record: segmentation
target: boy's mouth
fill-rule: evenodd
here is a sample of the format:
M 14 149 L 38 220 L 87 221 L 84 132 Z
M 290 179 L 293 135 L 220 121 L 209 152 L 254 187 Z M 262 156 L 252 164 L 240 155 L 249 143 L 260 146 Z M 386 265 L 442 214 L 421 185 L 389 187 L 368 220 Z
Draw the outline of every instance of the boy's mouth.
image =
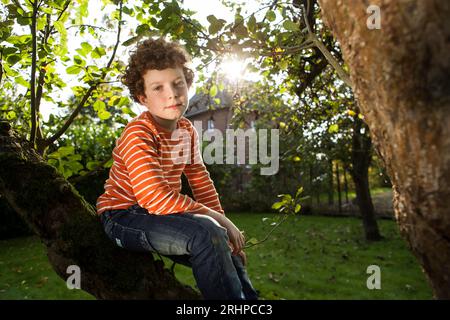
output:
M 166 109 L 177 109 L 183 106 L 183 104 L 181 103 L 180 103 L 166 107 Z

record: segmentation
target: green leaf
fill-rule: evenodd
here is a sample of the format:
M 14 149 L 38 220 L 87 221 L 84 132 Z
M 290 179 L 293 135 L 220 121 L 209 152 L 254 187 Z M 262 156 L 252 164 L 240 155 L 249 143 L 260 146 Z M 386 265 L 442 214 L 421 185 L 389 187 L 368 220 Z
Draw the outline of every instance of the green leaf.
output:
M 303 191 L 303 187 L 301 187 L 297 190 L 295 198 L 298 198 L 299 196 Z
M 69 74 L 79 74 L 83 69 L 83 68 L 77 65 L 74 65 L 69 67 L 66 70 L 66 72 Z
M 298 31 L 299 29 L 299 25 L 294 22 L 290 20 L 287 20 L 283 22 L 283 26 L 286 30 L 293 31 Z
M 299 204 L 298 203 L 295 207 L 294 213 L 298 213 L 301 209 L 301 205 Z
M 12 66 L 16 63 L 21 60 L 21 56 L 17 54 L 12 54 L 14 55 L 9 55 L 6 60 L 10 65 L 11 66 Z
M 256 31 L 256 19 L 254 15 L 251 15 L 251 16 L 248 21 L 247 26 L 249 31 L 253 33 Z
M 212 85 L 210 89 L 210 93 L 209 91 L 210 96 L 215 97 L 217 95 L 218 91 L 218 89 L 216 85 Z
M 289 62 L 287 60 L 283 60 L 279 62 L 280 71 L 281 70 L 287 70 L 288 68 Z
M 81 44 L 81 48 L 76 50 L 79 53 L 83 56 L 86 57 L 92 50 L 92 46 L 88 43 L 86 42 L 82 42 Z
M 250 244 L 254 245 L 258 243 L 258 240 L 257 239 L 253 237 L 246 241 L 246 244 Z
M 67 35 L 67 29 L 64 27 L 64 23 L 60 21 L 55 21 L 54 24 L 55 29 L 63 36 L 66 37 Z
M 102 110 L 98 112 L 98 115 L 101 120 L 106 120 L 110 118 L 111 117 L 111 113 L 105 110 Z
M 75 57 L 74 55 L 74 61 L 76 65 L 83 66 L 86 64 L 85 60 L 83 60 L 80 56 L 76 55 Z
M 63 146 L 58 149 L 59 156 L 62 158 L 74 153 L 74 147 L 72 146 Z
M 266 19 L 271 22 L 275 21 L 276 17 L 276 15 L 274 11 L 270 10 L 266 12 Z
M 72 155 L 68 155 L 68 159 L 71 161 L 77 161 L 82 159 L 81 155 L 79 154 L 70 154 Z
M 86 166 L 88 170 L 93 170 L 97 168 L 100 164 L 102 162 L 98 161 L 89 161 Z
M 106 168 L 110 168 L 112 165 L 114 160 L 112 159 L 114 158 L 110 158 L 108 162 L 104 164 L 104 166 L 102 167 Z
M 124 106 L 129 104 L 130 102 L 129 98 L 127 97 L 121 97 L 117 105 L 118 108 L 120 108 Z
M 106 54 L 106 52 L 104 48 L 102 47 L 96 47 L 91 53 L 91 57 L 95 59 L 99 58 Z
M 25 88 L 29 88 L 30 87 L 30 83 L 24 79 L 23 78 L 22 76 L 18 76 L 14 78 L 15 82 L 25 87 Z
M 3 64 L 3 67 L 6 75 L 15 77 L 14 76 L 18 75 L 18 72 L 12 69 L 7 65 L 9 64 Z
M 218 19 L 213 15 L 209 15 L 207 18 L 207 19 L 210 23 L 208 30 L 211 35 L 213 35 L 220 31 L 226 23 L 226 21 L 222 19 Z
M 93 106 L 94 110 L 98 112 L 103 111 L 105 110 L 106 106 L 105 102 L 101 100 L 97 100 L 94 104 Z
M 88 1 L 82 1 L 80 7 L 79 6 L 79 11 L 77 13 L 77 18 L 79 19 L 77 23 L 82 24 L 83 19 L 81 18 L 89 16 L 88 15 Z
M 133 37 L 127 40 L 122 43 L 123 46 L 129 46 L 135 43 L 141 39 L 141 37 L 140 36 L 137 36 Z
M 328 128 L 328 132 L 330 133 L 334 133 L 338 132 L 339 128 L 338 124 L 333 124 Z
M 234 34 L 239 38 L 244 38 L 248 37 L 248 32 L 247 27 L 243 25 L 243 24 L 239 22 L 239 23 L 235 25 L 234 30 Z
M 280 208 L 285 204 L 282 202 L 276 202 L 272 205 L 272 209 L 278 210 Z
M 3 49 L 3 56 L 6 57 L 14 53 L 19 50 L 15 47 L 6 47 L 4 48 Z
M 88 52 L 90 52 L 92 50 L 92 46 L 87 42 L 83 42 L 82 41 L 81 46 L 83 50 L 83 51 Z
M 136 29 L 136 34 L 139 36 L 144 36 L 150 33 L 150 26 L 147 24 L 141 24 L 143 25 L 139 25 Z
M 16 116 L 16 112 L 12 111 L 9 111 L 6 115 L 6 119 L 9 120 L 11 120 L 16 119 L 17 115 Z

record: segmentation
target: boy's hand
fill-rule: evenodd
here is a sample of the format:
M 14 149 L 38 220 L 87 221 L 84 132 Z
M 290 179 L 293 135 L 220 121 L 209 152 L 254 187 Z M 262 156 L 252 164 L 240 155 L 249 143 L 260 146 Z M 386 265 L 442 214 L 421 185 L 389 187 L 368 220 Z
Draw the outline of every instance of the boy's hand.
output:
M 245 245 L 245 238 L 242 232 L 234 225 L 232 221 L 225 217 L 224 217 L 222 226 L 226 228 L 230 242 L 232 246 L 232 254 L 235 255 L 241 252 L 243 248 Z
M 210 210 L 206 215 L 214 219 L 223 227 L 227 230 L 228 237 L 230 241 L 232 248 L 232 254 L 235 255 L 242 251 L 242 250 L 245 245 L 245 238 L 243 234 L 233 223 L 233 222 L 224 215 L 213 210 Z
M 247 264 L 247 259 L 246 255 L 244 251 L 241 251 L 237 254 L 241 257 L 243 265 L 246 266 Z

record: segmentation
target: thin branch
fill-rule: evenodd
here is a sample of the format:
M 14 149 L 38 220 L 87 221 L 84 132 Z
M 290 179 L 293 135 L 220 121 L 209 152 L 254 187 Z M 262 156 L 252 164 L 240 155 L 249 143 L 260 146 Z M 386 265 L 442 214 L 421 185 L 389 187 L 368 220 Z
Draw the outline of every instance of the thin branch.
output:
M 115 44 L 113 52 L 109 61 L 104 71 L 103 71 L 100 79 L 90 87 L 83 97 L 81 101 L 73 112 L 61 128 L 50 138 L 46 141 L 45 146 L 48 146 L 57 140 L 68 128 L 80 112 L 86 102 L 92 93 L 97 87 L 101 81 L 106 75 L 107 71 L 111 65 L 114 59 L 118 46 L 120 42 L 122 11 L 123 1 L 120 1 L 119 8 L 119 16 L 117 36 L 116 44 Z
M 275 225 L 265 237 L 264 239 L 255 243 L 252 243 L 248 245 L 245 245 L 244 248 L 245 249 L 249 248 L 253 246 L 258 245 L 266 241 L 269 237 L 274 231 L 277 228 L 287 219 L 288 215 L 289 214 L 285 214 L 281 220 Z
M 31 73 L 30 86 L 31 92 L 30 90 L 31 114 L 31 126 L 30 141 L 33 147 L 34 147 L 36 140 L 37 117 L 36 102 L 36 89 L 35 85 L 36 79 L 35 80 L 37 53 L 37 43 L 36 34 L 37 12 L 37 1 L 32 2 L 33 8 L 32 22 L 30 27 L 32 36 L 32 58 Z
M 104 81 L 98 82 L 98 85 L 103 84 L 119 83 L 120 83 L 122 82 L 118 80 L 114 80 L 116 81 Z
M 65 4 L 64 3 L 64 7 L 63 9 L 56 20 L 56 21 L 60 21 L 59 20 L 62 16 L 69 6 L 71 2 L 71 0 L 67 0 Z
M 49 63 L 40 65 L 38 83 L 36 97 L 36 113 L 39 114 L 43 88 L 45 77 L 45 75 L 46 71 L 44 67 Z M 50 14 L 47 14 L 47 24 L 46 24 L 44 37 L 42 40 L 42 46 L 44 47 L 47 42 L 47 39 L 50 32 L 50 24 L 51 22 L 50 17 L 51 19 Z M 37 130 L 39 133 L 39 129 Z M 39 127 L 39 123 L 38 126 Z
M 2 60 L 3 56 L 3 52 L 0 49 L 0 85 L 2 81 L 3 71 Z
M 89 27 L 94 29 L 98 29 L 102 31 L 109 32 L 114 32 L 114 30 L 110 30 L 103 27 L 91 25 L 89 24 L 79 24 L 77 25 L 72 25 L 67 27 L 67 29 L 73 28 L 76 27 Z
M 24 11 L 22 7 L 18 1 L 19 0 L 12 0 L 17 7 L 23 11 Z
M 55 21 L 55 22 L 60 20 L 65 11 L 67 10 L 71 2 L 71 0 L 67 0 L 62 11 L 60 13 L 58 17 Z M 45 43 L 47 43 L 49 35 L 53 32 L 54 25 L 53 24 L 50 28 L 49 32 L 47 34 L 45 39 Z
M 308 31 L 308 39 L 314 43 L 316 47 L 320 50 L 330 64 L 335 70 L 338 75 L 343 82 L 350 87 L 352 87 L 352 84 L 350 78 L 346 72 L 343 69 L 339 63 L 333 56 L 330 52 L 316 36 L 313 32 L 309 24 L 306 14 L 302 14 Z
M 118 28 L 116 44 L 115 43 L 114 49 L 109 62 L 108 63 L 106 68 L 109 68 L 114 60 L 117 49 L 120 42 L 121 27 L 122 19 L 122 11 L 123 1 L 120 1 L 119 10 L 119 15 Z
M 76 108 L 61 128 L 50 138 L 45 142 L 45 147 L 49 146 L 50 145 L 56 141 L 68 128 L 79 113 L 90 96 L 97 86 L 97 82 L 89 88 Z

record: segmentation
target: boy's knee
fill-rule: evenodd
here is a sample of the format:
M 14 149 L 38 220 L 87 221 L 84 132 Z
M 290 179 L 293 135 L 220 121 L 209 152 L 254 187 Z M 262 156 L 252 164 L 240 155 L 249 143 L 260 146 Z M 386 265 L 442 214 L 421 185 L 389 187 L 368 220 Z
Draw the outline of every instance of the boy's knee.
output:
M 214 246 L 219 246 L 224 244 L 227 245 L 228 239 L 227 230 L 224 228 L 215 224 L 215 223 L 206 220 L 201 223 L 198 231 L 198 235 L 202 240 L 203 244 L 210 244 Z

